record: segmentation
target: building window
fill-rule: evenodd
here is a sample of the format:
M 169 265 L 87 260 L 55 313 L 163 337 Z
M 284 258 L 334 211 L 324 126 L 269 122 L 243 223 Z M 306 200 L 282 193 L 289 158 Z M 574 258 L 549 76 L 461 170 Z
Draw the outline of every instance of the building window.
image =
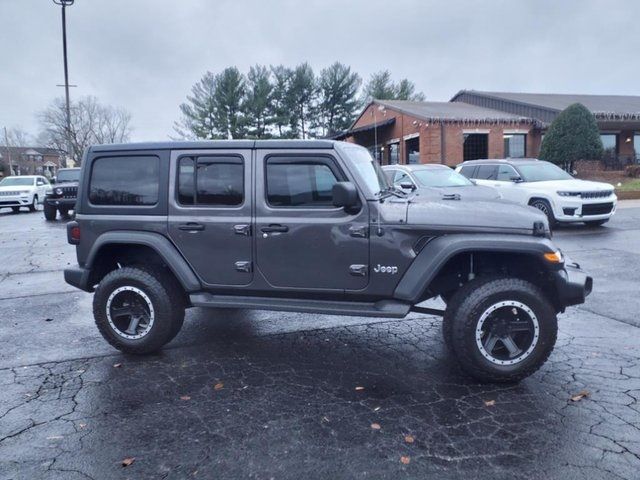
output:
M 526 155 L 526 134 L 504 134 L 504 152 L 505 158 L 524 158 Z
M 405 141 L 405 149 L 406 155 L 405 164 L 420 164 L 420 157 L 419 136 Z
M 601 134 L 600 137 L 603 145 L 605 156 L 610 156 L 618 154 L 618 134 Z
M 389 165 L 395 165 L 400 163 L 399 154 L 399 143 L 393 143 L 388 145 L 388 155 Z
M 488 134 L 464 134 L 463 153 L 463 160 L 488 159 Z

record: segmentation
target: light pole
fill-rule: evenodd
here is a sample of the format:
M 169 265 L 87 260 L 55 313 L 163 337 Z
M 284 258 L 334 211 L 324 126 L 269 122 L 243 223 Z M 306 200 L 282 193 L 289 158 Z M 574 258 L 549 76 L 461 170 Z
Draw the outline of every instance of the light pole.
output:
M 68 71 L 67 50 L 66 27 L 66 7 L 73 5 L 75 0 L 53 0 L 54 3 L 61 6 L 62 18 L 63 53 L 64 65 L 64 74 L 65 80 L 64 85 L 65 89 L 66 109 L 66 129 L 67 151 L 67 158 L 72 154 L 71 141 L 71 129 L 70 106 Z M 65 163 L 66 165 L 66 158 Z

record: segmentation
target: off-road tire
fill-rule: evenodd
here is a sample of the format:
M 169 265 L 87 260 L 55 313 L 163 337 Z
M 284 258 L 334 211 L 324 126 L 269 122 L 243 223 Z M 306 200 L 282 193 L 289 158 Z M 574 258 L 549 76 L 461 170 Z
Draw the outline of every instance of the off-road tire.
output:
M 145 354 L 152 353 L 160 349 L 177 335 L 183 324 L 185 309 L 184 292 L 180 289 L 175 288 L 177 283 L 170 274 L 158 268 L 152 268 L 144 266 L 131 266 L 117 269 L 106 275 L 101 281 L 95 291 L 93 302 L 93 311 L 96 324 L 101 334 L 112 346 L 123 352 L 133 354 Z M 130 339 L 124 338 L 116 333 L 109 323 L 106 310 L 109 295 L 116 289 L 123 286 L 132 286 L 141 290 L 149 297 L 154 309 L 154 324 L 144 337 L 137 339 Z
M 599 227 L 603 225 L 609 221 L 609 219 L 603 219 L 605 220 L 590 221 L 586 221 L 584 222 L 586 226 L 593 227 Z
M 66 207 L 59 207 L 59 212 L 61 216 L 66 218 L 70 215 L 69 214 L 70 209 Z
M 57 211 L 56 207 L 50 205 L 45 201 L 44 205 L 43 206 L 44 216 L 47 221 L 56 221 Z
M 530 201 L 529 206 L 536 208 L 544 213 L 547 217 L 550 229 L 556 226 L 557 222 L 554 215 L 553 210 L 550 204 L 547 200 L 541 199 L 534 199 Z
M 37 211 L 38 201 L 39 200 L 37 195 L 34 195 L 33 199 L 32 204 L 28 205 L 30 206 L 28 207 L 30 212 L 34 212 Z
M 554 308 L 541 290 L 530 282 L 518 278 L 497 276 L 480 277 L 464 285 L 452 298 L 446 309 L 443 322 L 443 330 L 445 341 L 463 370 L 481 382 L 499 383 L 520 381 L 537 371 L 546 361 L 553 350 L 557 335 L 557 321 Z M 497 365 L 483 357 L 476 343 L 475 332 L 480 317 L 485 310 L 492 305 L 503 300 L 515 300 L 527 306 L 535 313 L 539 326 L 539 337 L 533 351 L 522 361 L 513 365 Z

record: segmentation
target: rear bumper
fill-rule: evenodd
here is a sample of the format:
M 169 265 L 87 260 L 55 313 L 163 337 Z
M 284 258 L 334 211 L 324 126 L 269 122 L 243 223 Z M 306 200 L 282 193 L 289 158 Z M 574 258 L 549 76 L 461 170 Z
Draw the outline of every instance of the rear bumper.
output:
M 555 274 L 556 291 L 558 292 L 558 298 L 561 308 L 584 303 L 587 296 L 591 293 L 593 286 L 593 278 L 583 272 L 577 264 L 567 264 L 564 269 L 558 270 Z
M 64 269 L 64 276 L 65 282 L 81 290 L 88 292 L 92 292 L 93 290 L 92 286 L 89 284 L 89 280 L 90 270 L 79 267 Z

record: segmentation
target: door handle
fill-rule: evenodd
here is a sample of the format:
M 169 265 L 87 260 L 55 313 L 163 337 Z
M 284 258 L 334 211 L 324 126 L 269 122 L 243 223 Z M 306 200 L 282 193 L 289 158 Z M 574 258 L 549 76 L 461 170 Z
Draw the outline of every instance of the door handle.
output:
M 261 228 L 261 232 L 266 233 L 285 233 L 289 231 L 289 227 L 277 224 L 271 224 L 269 225 Z
M 193 222 L 189 222 L 189 223 L 179 225 L 178 228 L 179 230 L 193 232 L 199 231 L 203 231 L 206 227 L 202 224 L 197 223 Z

